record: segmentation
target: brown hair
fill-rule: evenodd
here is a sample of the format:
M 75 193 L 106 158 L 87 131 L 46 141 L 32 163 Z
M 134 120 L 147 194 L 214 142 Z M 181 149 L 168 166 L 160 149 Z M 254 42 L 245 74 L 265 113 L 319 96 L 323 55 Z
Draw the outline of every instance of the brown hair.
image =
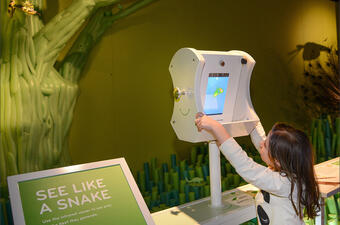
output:
M 314 164 L 314 157 L 311 144 L 306 134 L 302 131 L 294 128 L 286 124 L 280 123 L 276 123 L 272 129 L 269 138 L 269 157 L 274 166 L 274 170 L 278 171 L 289 179 L 291 183 L 291 192 L 289 197 L 296 213 L 302 220 L 303 216 L 303 207 L 306 207 L 306 212 L 309 218 L 315 217 L 317 212 L 320 211 L 319 197 L 319 188 L 315 179 Z M 295 205 L 292 195 L 295 188 L 297 188 L 298 206 Z M 276 161 L 280 164 L 278 165 L 275 161 Z

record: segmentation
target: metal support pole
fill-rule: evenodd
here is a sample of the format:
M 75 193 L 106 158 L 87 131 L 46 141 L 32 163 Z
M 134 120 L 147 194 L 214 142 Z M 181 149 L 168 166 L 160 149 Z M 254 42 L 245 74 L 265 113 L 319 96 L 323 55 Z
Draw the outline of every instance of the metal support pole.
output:
M 326 225 L 326 221 L 327 221 L 325 218 L 326 214 L 325 216 L 325 200 L 322 196 L 320 200 L 321 211 L 315 218 L 315 225 Z
M 210 179 L 211 199 L 211 206 L 214 207 L 222 207 L 222 203 L 221 182 L 221 178 L 220 157 L 220 152 L 218 146 L 217 146 L 215 141 L 211 141 L 210 143 L 209 141 L 209 159 Z

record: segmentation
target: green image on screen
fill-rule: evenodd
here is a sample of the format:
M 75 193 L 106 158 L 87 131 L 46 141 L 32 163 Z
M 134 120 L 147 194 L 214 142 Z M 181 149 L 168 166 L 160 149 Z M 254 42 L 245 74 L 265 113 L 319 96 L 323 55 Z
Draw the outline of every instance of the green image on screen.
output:
M 145 225 L 147 224 L 138 204 L 120 165 L 99 168 L 42 178 L 27 181 L 19 182 L 19 188 L 25 220 L 26 225 L 38 225 L 42 224 L 47 225 L 71 224 L 78 225 L 111 225 L 115 224 L 124 225 Z
M 207 115 L 218 115 L 223 113 L 226 96 L 229 77 L 229 73 L 210 73 L 208 79 L 204 108 L 204 113 Z

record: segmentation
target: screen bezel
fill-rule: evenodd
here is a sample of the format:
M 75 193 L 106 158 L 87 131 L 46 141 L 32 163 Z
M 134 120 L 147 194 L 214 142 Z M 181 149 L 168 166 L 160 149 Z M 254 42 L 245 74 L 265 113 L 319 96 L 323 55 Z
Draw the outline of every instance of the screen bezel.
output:
M 140 192 L 131 172 L 124 158 L 115 159 L 102 161 L 84 164 L 71 166 L 60 168 L 41 171 L 35 172 L 12 176 L 7 177 L 11 204 L 11 206 L 15 225 L 26 225 L 21 199 L 19 187 L 19 183 L 21 182 L 61 175 L 66 175 L 72 173 L 83 172 L 88 170 L 104 168 L 104 167 L 115 166 L 119 165 L 120 166 L 134 196 L 145 220 L 148 225 L 155 225 L 148 208 L 141 193 Z
M 203 108 L 197 110 L 200 112 L 204 112 L 205 99 L 206 95 L 206 90 L 210 73 L 228 73 L 229 75 L 228 83 L 227 88 L 224 106 L 223 113 L 215 115 L 206 115 L 222 123 L 225 122 L 232 122 L 233 113 L 234 109 L 237 92 L 242 66 L 241 62 L 242 56 L 234 55 L 220 54 L 222 55 L 210 54 L 202 54 L 205 60 L 205 64 L 202 73 L 200 83 L 200 87 L 201 107 Z

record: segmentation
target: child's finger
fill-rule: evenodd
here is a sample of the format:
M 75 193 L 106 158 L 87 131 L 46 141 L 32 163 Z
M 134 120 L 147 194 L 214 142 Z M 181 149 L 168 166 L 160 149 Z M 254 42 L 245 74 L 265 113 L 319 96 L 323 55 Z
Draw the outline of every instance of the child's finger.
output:
M 196 119 L 203 117 L 205 114 L 201 112 L 198 112 L 196 115 Z
M 196 124 L 196 127 L 199 129 L 201 129 L 201 126 L 198 124 Z
M 199 133 L 201 130 L 201 128 L 199 124 L 197 123 L 195 123 L 196 126 Z
M 202 123 L 202 119 L 200 118 L 196 119 L 195 122 L 196 126 L 197 124 L 201 124 Z
M 197 119 L 195 123 L 196 126 L 199 132 L 200 131 L 202 130 L 202 124 L 201 120 Z
M 197 114 L 196 112 L 195 118 L 197 119 L 201 117 L 201 115 L 199 111 Z

